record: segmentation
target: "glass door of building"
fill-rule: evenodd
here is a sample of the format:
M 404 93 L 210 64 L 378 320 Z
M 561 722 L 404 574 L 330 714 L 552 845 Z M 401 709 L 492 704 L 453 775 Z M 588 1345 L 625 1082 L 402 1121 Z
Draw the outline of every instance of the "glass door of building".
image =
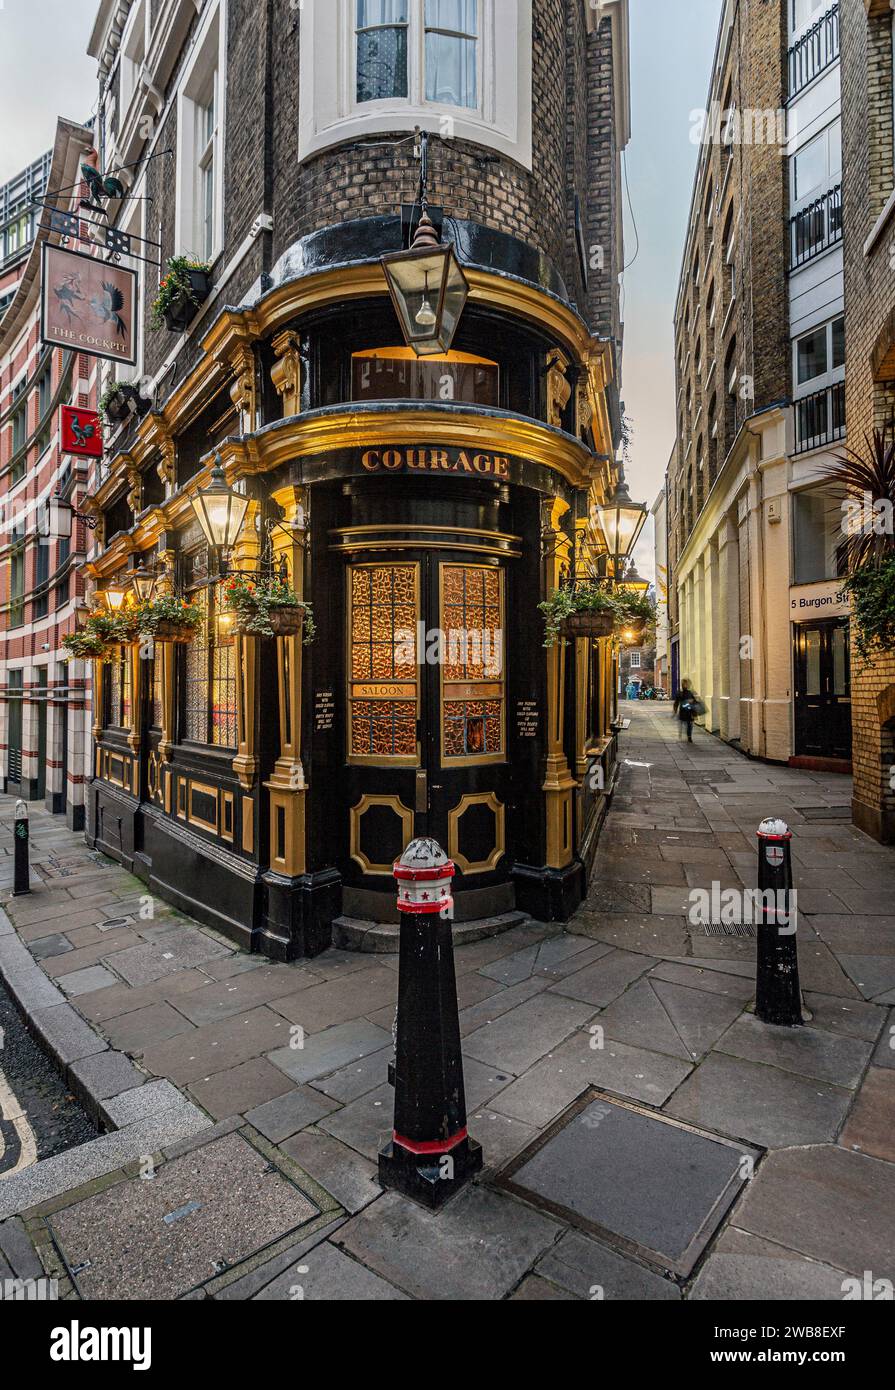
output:
M 851 709 L 849 627 L 847 620 L 830 620 L 796 625 L 794 629 L 795 703 L 795 755 L 833 758 L 846 760 L 851 758 Z
M 489 886 L 506 855 L 504 807 L 507 797 L 505 678 L 503 652 L 505 570 L 499 563 L 472 563 L 460 554 L 402 551 L 392 557 L 348 564 L 346 579 L 346 715 L 349 840 L 343 871 L 346 889 L 393 894 L 392 864 L 412 837 L 430 834 L 455 860 L 465 887 Z

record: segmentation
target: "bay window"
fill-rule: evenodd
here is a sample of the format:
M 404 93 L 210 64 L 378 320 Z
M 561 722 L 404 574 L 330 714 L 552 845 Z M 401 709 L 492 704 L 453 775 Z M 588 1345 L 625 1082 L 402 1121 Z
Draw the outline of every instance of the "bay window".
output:
M 300 8 L 299 152 L 302 159 L 343 140 L 419 127 L 489 146 L 531 168 L 531 56 L 532 0 L 304 0 Z

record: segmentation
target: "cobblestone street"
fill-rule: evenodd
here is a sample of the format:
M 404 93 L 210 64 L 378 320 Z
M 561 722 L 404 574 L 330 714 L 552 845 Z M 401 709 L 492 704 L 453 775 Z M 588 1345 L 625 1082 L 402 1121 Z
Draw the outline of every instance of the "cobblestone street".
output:
M 848 779 L 756 764 L 696 729 L 694 745 L 681 744 L 668 707 L 625 705 L 622 778 L 603 834 L 589 896 L 567 930 L 533 923 L 456 950 L 470 1131 L 485 1148 L 485 1173 L 437 1216 L 378 1186 L 376 1152 L 390 1133 L 392 1092 L 388 1082 L 398 958 L 329 951 L 306 964 L 274 965 L 252 958 L 143 893 L 143 886 L 45 815 L 32 813 L 33 895 L 7 902 L 0 952 L 2 975 L 76 1091 L 110 1133 L 0 1180 L 0 1278 L 9 1276 L 26 1232 L 48 1271 L 73 1298 L 359 1298 L 842 1298 L 844 1279 L 895 1277 L 895 1115 L 893 854 L 850 827 Z M 600 1207 L 585 1220 L 571 1198 L 543 1197 L 557 1174 L 515 1164 L 509 1188 L 498 1173 L 539 1141 L 583 1094 L 615 1116 L 615 1098 L 663 1141 L 695 1131 L 723 1138 L 751 1170 L 708 1221 L 711 1192 L 678 1242 L 619 1182 L 594 1180 L 585 1197 Z M 793 831 L 802 984 L 811 1021 L 796 1031 L 765 1026 L 752 1016 L 755 942 L 749 938 L 713 935 L 688 921 L 691 888 L 755 886 L 755 827 L 768 813 L 784 817 Z M 3 801 L 3 884 L 11 886 L 11 801 Z M 661 1205 L 686 1212 L 689 1196 L 669 1171 Z M 653 1112 L 685 1124 L 655 1126 Z M 702 1173 L 685 1164 L 695 1192 Z

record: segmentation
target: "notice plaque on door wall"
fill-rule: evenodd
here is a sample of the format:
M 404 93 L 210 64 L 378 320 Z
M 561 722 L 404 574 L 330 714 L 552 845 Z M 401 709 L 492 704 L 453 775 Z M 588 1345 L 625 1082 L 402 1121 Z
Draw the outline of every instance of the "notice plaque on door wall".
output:
M 335 704 L 333 689 L 317 690 L 315 695 L 314 714 L 314 730 L 319 733 L 331 731 L 333 727 Z
M 517 705 L 517 734 L 519 738 L 532 739 L 538 737 L 540 713 L 537 701 L 531 700 L 518 700 Z

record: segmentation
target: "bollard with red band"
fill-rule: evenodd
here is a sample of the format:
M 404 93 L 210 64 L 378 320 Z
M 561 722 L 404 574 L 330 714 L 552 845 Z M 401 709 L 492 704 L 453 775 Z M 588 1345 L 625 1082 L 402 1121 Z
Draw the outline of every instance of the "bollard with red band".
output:
M 796 938 L 797 918 L 791 859 L 791 833 L 784 821 L 771 818 L 763 821 L 758 830 L 758 883 L 762 904 L 758 931 L 755 1014 L 763 1022 L 783 1026 L 801 1025 L 803 1021 Z
M 394 1070 L 395 1101 L 393 1137 L 379 1153 L 379 1181 L 385 1187 L 395 1189 L 430 1208 L 438 1208 L 483 1167 L 482 1147 L 468 1136 L 451 922 L 453 911 L 451 881 L 456 869 L 434 839 L 417 839 L 410 844 L 393 870 L 398 884 L 398 907 L 401 913 L 396 1051 Z

